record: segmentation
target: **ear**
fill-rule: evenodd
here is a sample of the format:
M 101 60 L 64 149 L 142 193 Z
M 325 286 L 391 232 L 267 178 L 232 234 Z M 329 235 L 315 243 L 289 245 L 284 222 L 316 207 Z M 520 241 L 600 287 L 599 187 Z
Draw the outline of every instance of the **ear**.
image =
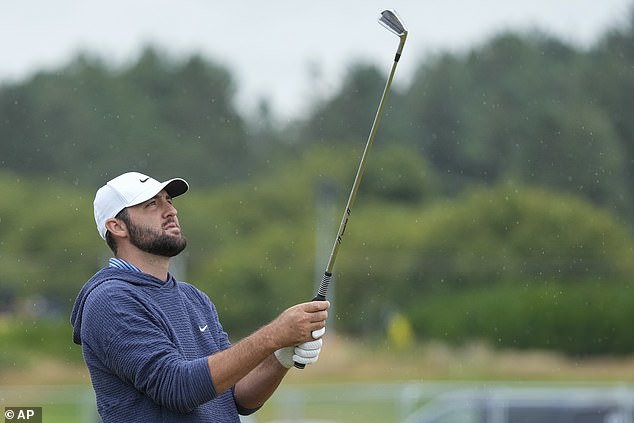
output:
M 114 218 L 110 218 L 105 223 L 106 228 L 113 236 L 120 237 L 126 237 L 128 233 L 127 226 L 123 221 Z

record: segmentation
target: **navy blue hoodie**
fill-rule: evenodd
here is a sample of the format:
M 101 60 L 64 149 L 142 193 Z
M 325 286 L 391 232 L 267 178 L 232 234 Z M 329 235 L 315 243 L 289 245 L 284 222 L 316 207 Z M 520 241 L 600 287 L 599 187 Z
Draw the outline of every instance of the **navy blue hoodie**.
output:
M 147 274 L 108 267 L 99 271 L 82 288 L 75 302 L 71 317 L 73 328 L 73 341 L 81 346 L 96 395 L 97 407 L 104 423 L 157 422 L 239 422 L 238 411 L 233 395 L 233 388 L 217 396 L 207 362 L 207 356 L 230 347 L 230 342 L 219 321 L 216 309 L 208 297 L 190 284 L 178 282 L 170 275 L 166 282 Z

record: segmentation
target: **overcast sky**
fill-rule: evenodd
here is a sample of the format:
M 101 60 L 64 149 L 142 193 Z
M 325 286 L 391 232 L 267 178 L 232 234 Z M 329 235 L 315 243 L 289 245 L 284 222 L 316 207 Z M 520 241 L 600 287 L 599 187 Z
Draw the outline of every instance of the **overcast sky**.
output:
M 381 10 L 395 8 L 409 27 L 409 36 L 394 84 L 405 84 L 415 69 L 429 54 L 449 49 L 462 50 L 481 44 L 494 34 L 504 30 L 526 31 L 536 28 L 577 46 L 589 46 L 608 29 L 623 24 L 632 7 L 633 0 L 447 0 L 441 1 L 397 0 L 326 0 L 306 2 L 295 0 L 264 1 L 162 0 L 3 0 L 0 10 L 0 37 L 3 41 L 0 60 L 0 82 L 20 81 L 38 70 L 50 70 L 64 65 L 80 51 L 91 52 L 116 66 L 125 65 L 136 59 L 143 46 L 151 44 L 177 58 L 196 53 L 229 68 L 239 87 L 239 105 L 247 111 L 262 97 L 270 98 L 279 116 L 297 116 L 315 97 L 336 89 L 347 66 L 354 60 L 368 61 L 388 70 L 399 40 L 375 22 Z

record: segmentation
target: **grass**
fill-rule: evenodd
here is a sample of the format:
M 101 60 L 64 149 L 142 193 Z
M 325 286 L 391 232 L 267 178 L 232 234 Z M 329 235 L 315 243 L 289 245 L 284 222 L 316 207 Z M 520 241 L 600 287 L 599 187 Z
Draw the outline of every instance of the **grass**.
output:
M 0 386 L 0 399 L 3 407 L 42 407 L 42 420 L 47 423 L 57 423 L 67 422 L 88 423 L 95 420 L 94 394 L 88 385 L 45 385 L 8 385 Z
M 258 421 L 264 422 L 277 420 L 296 421 L 303 419 L 326 421 L 355 423 L 368 422 L 395 422 L 401 420 L 398 408 L 398 401 L 395 401 L 388 395 L 380 399 L 374 398 L 351 398 L 351 395 L 358 394 L 363 397 L 364 392 L 354 389 L 350 386 L 335 386 L 327 384 L 318 384 L 311 387 L 304 386 L 298 390 L 297 386 L 282 388 L 257 414 Z

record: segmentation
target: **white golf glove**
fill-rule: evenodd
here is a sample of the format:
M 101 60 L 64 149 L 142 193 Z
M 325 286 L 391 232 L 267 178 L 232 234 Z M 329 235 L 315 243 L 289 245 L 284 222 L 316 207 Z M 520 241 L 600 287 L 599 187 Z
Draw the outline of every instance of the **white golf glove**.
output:
M 316 341 L 308 341 L 293 347 L 286 347 L 275 351 L 275 356 L 284 368 L 292 368 L 295 362 L 302 364 L 313 364 L 318 360 L 322 344 L 322 340 L 321 338 L 325 332 L 325 328 L 323 328 L 312 332 L 312 336 Z

